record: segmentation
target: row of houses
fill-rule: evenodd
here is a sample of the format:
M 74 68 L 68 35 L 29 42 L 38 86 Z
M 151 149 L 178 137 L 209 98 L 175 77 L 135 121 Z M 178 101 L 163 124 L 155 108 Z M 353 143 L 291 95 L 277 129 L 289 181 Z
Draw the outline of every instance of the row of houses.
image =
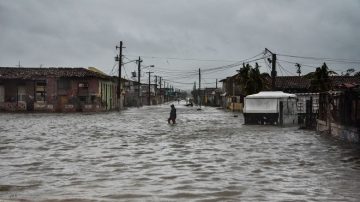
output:
M 275 89 L 263 89 L 266 90 L 283 91 L 281 92 L 296 94 L 298 99 L 298 112 L 302 113 L 306 113 L 306 101 L 312 100 L 312 107 L 314 111 L 317 111 L 319 107 L 319 92 L 314 91 L 310 90 L 311 83 L 311 79 L 303 76 L 277 76 L 275 80 Z M 222 108 L 238 111 L 242 111 L 244 106 L 244 97 L 247 95 L 240 91 L 240 84 L 234 81 L 238 75 L 235 75 L 221 80 L 222 84 L 222 88 L 218 89 L 211 89 L 211 92 L 215 95 L 217 95 L 213 98 L 217 100 L 213 103 L 217 103 L 219 107 L 224 107 Z M 331 76 L 330 81 L 332 84 L 332 91 L 344 91 L 344 85 L 350 85 L 355 89 L 360 83 L 360 76 Z M 207 89 L 200 90 L 200 95 L 203 95 L 203 100 L 208 99 L 205 97 L 212 97 Z M 265 86 L 270 86 L 271 79 L 270 77 L 265 80 Z M 198 91 L 195 92 L 198 94 Z
M 333 76 L 329 77 L 331 85 L 331 90 L 326 92 L 316 92 L 311 89 L 311 78 L 300 76 L 277 76 L 275 79 L 275 91 L 282 91 L 282 92 L 296 95 L 296 112 L 298 116 L 297 122 L 303 127 L 314 128 L 318 131 L 325 133 L 340 139 L 352 142 L 360 142 L 360 76 Z M 223 84 L 221 89 L 205 89 L 193 91 L 195 95 L 200 95 L 201 102 L 206 105 L 209 98 L 213 98 L 211 103 L 216 103 L 217 106 L 234 111 L 238 111 L 242 112 L 244 107 L 244 99 L 246 95 L 241 92 L 239 84 L 235 80 L 238 75 L 234 75 L 225 79 L 221 80 Z M 270 77 L 264 81 L 269 83 L 265 85 L 270 86 L 271 82 Z
M 19 111 L 54 112 L 91 112 L 115 110 L 130 106 L 137 106 L 162 103 L 173 99 L 177 96 L 173 89 L 167 88 L 158 89 L 156 84 L 150 84 L 150 96 L 149 93 L 149 85 L 121 78 L 121 89 L 118 88 L 118 77 L 110 76 L 103 73 L 95 68 L 28 68 L 0 67 L 0 111 L 10 111 L 14 112 Z

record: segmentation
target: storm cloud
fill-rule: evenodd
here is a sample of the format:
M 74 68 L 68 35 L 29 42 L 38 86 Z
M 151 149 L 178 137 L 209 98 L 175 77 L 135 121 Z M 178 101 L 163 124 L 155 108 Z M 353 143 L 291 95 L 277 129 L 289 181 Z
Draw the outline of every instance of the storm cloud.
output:
M 114 57 L 118 54 L 115 48 L 121 39 L 124 43 L 126 60 L 132 60 L 143 55 L 144 65 L 155 64 L 154 72 L 175 82 L 192 82 L 196 80 L 196 75 L 191 73 L 187 78 L 173 76 L 178 72 L 184 75 L 188 72 L 229 64 L 255 55 L 267 48 L 276 53 L 305 56 L 336 58 L 346 58 L 359 61 L 360 49 L 360 1 L 356 0 L 337 1 L 333 0 L 295 0 L 291 1 L 283 0 L 179 0 L 175 1 L 163 0 L 76 0 L 14 0 L 16 1 L 0 0 L 0 66 L 17 66 L 20 60 L 21 66 L 29 67 L 50 66 L 83 67 L 94 66 L 109 74 L 115 65 Z M 237 67 L 204 76 L 205 83 L 234 74 Z M 359 63 L 345 64 L 329 64 L 329 67 L 339 72 L 344 71 L 348 68 L 354 68 L 359 71 Z M 288 70 L 288 74 L 295 73 L 294 65 L 285 63 L 281 65 Z M 137 69 L 135 64 L 125 65 L 126 74 Z M 292 61 L 317 66 L 323 61 L 304 61 Z M 262 71 L 268 71 L 264 63 L 262 65 Z M 303 72 L 313 71 L 315 69 L 307 68 Z M 178 83 L 179 87 L 189 87 Z M 191 58 L 198 60 L 179 60 Z

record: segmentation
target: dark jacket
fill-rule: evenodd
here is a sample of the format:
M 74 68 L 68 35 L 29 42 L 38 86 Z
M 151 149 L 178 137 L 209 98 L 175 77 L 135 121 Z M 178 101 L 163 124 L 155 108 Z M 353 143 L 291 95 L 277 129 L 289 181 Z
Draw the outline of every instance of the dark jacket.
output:
M 176 118 L 176 111 L 175 107 L 172 107 L 170 114 L 171 119 L 172 118 Z

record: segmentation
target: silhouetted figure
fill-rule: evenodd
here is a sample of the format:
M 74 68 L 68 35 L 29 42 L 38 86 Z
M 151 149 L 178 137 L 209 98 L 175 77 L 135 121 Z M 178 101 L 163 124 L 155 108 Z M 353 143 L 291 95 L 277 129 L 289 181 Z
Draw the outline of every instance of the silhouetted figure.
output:
M 176 121 L 176 109 L 174 105 L 172 103 L 171 108 L 170 117 L 168 119 L 168 123 L 170 123 L 170 119 L 174 125 L 176 123 L 175 119 Z

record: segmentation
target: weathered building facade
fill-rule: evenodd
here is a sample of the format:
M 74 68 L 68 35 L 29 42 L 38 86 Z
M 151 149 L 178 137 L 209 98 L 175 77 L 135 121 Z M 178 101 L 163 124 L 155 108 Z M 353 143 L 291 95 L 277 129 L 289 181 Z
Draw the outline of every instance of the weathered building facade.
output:
M 235 81 L 239 74 L 237 74 L 219 81 L 222 82 L 222 86 L 221 93 L 222 91 L 220 104 L 221 104 L 223 108 L 232 110 L 233 111 L 242 111 L 243 109 L 243 103 L 245 95 L 241 92 L 239 83 Z
M 22 68 L 0 67 L 0 111 L 20 111 L 63 112 L 98 111 L 111 110 L 119 107 L 116 93 L 117 87 L 115 78 L 100 73 L 83 68 Z

